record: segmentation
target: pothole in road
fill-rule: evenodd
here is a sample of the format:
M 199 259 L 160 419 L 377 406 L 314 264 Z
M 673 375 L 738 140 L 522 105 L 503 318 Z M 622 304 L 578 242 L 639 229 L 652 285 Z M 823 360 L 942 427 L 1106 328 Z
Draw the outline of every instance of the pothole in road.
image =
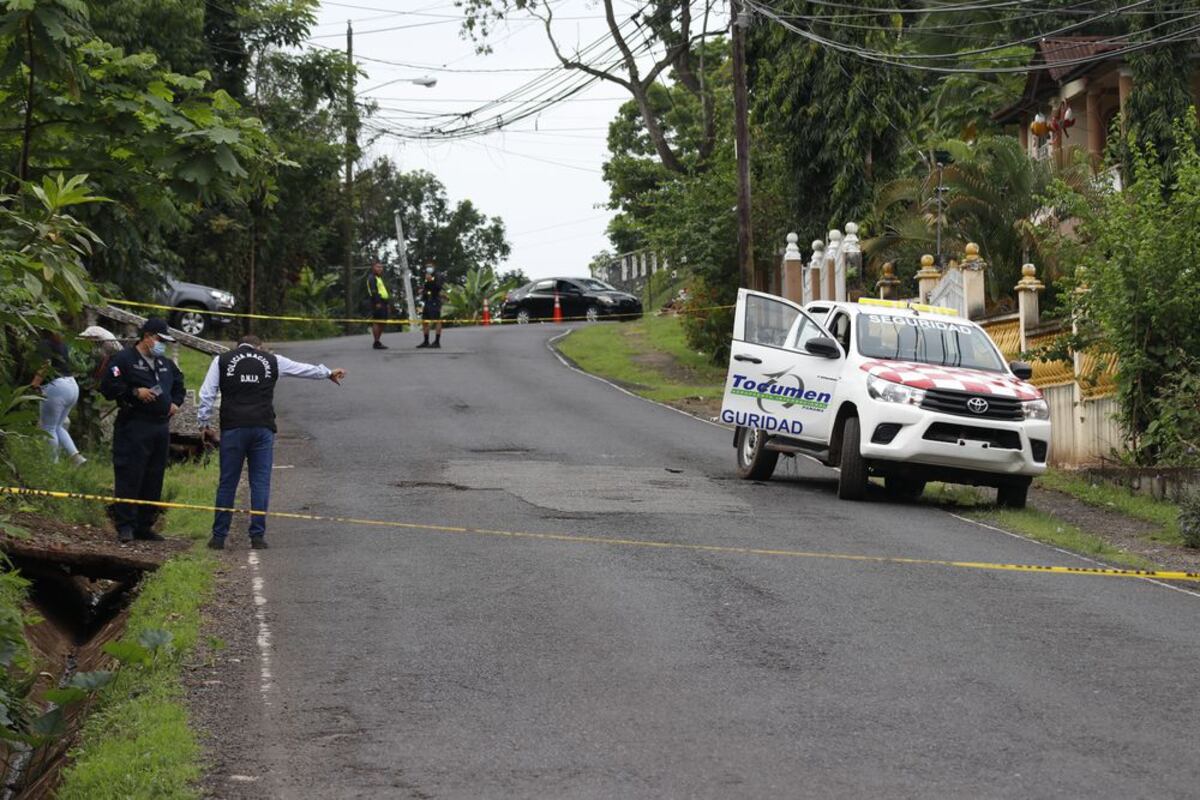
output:
M 533 449 L 521 447 L 493 447 L 491 448 L 472 448 L 467 451 L 476 454 L 501 455 L 523 455 L 535 452 Z
M 449 482 L 410 480 L 403 480 L 392 483 L 394 487 L 409 489 L 413 488 L 424 489 L 444 489 L 456 491 L 466 491 L 479 490 L 475 487 Z

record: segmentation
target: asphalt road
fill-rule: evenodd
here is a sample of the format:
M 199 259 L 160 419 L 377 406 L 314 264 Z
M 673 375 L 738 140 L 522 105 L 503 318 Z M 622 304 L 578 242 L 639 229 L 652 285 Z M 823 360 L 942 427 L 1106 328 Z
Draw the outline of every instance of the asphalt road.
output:
M 271 521 L 269 550 L 251 567 L 243 550 L 225 555 L 257 579 L 260 650 L 232 692 L 248 723 L 227 735 L 227 785 L 218 794 L 270 797 L 563 798 L 624 797 L 1195 797 L 1200 788 L 1197 736 L 1200 719 L 1200 597 L 1138 580 L 975 571 L 953 568 L 714 553 L 347 525 Z M 346 385 L 289 380 L 277 391 L 281 422 L 272 508 L 430 524 L 680 542 L 976 561 L 1085 565 L 1070 555 L 956 519 L 936 507 L 837 501 L 831 472 L 804 463 L 766 485 L 737 481 L 729 432 L 632 397 L 563 366 L 545 346 L 560 327 L 448 331 L 442 351 L 414 351 L 412 334 L 387 334 L 390 351 L 373 352 L 362 337 L 279 347 L 292 357 L 349 369 Z

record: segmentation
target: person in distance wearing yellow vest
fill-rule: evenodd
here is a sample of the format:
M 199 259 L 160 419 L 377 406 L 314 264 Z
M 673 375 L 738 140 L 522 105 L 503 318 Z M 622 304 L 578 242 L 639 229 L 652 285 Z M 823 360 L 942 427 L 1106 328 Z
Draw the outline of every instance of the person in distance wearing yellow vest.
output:
M 370 298 L 373 323 L 372 328 L 374 342 L 373 349 L 388 349 L 380 340 L 384 327 L 384 322 L 388 319 L 390 304 L 390 294 L 383 276 L 384 266 L 379 262 L 375 262 L 372 266 L 367 282 L 368 294 Z

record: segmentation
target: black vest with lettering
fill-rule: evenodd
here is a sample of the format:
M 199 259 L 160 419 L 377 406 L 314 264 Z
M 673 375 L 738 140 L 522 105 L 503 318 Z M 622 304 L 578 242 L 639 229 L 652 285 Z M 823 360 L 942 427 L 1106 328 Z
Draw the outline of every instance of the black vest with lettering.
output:
M 274 355 L 242 345 L 219 356 L 218 361 L 220 379 L 219 383 L 221 396 L 220 425 L 222 430 L 244 427 L 265 427 L 276 431 L 273 403 L 274 388 L 279 376 L 278 361 Z

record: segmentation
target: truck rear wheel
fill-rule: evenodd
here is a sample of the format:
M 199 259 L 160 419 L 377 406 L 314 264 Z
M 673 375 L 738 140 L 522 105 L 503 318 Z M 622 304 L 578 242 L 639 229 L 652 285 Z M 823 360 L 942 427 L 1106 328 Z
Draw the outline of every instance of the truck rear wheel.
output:
M 746 428 L 741 430 L 737 452 L 737 472 L 740 478 L 751 480 L 769 480 L 776 467 L 780 453 L 764 449 L 766 433 L 757 429 Z
M 865 498 L 868 484 L 868 471 L 866 462 L 861 453 L 861 431 L 859 419 L 855 417 L 850 417 L 845 420 L 840 451 L 840 472 L 837 490 L 838 498 L 846 500 L 861 500 Z

